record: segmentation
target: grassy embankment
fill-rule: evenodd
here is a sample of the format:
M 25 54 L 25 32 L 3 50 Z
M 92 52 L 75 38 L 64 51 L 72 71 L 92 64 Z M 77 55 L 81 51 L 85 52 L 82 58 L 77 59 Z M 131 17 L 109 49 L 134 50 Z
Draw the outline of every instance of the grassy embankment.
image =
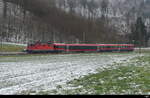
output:
M 103 71 L 98 71 L 98 73 L 97 74 L 93 74 L 77 79 L 71 81 L 67 83 L 67 86 L 59 85 L 56 87 L 58 88 L 51 91 L 49 91 L 39 92 L 38 94 L 61 94 L 66 94 L 64 95 L 73 94 L 90 94 L 94 95 L 112 94 L 131 94 L 135 95 L 140 94 L 145 95 L 150 94 L 150 53 L 146 54 L 143 55 L 145 56 L 138 57 L 120 64 L 121 63 L 115 63 L 112 65 L 117 67 L 115 68 L 110 68 Z
M 1 44 L 0 47 L 0 52 L 20 52 L 24 50 L 25 48 L 25 46 L 15 45 Z

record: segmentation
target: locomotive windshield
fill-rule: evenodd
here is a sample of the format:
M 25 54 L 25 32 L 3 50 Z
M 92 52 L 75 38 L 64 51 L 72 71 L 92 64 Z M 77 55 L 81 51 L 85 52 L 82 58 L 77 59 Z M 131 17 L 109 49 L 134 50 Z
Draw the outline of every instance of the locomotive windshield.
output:
M 42 45 L 43 44 L 47 44 L 49 45 L 54 44 L 50 41 L 46 42 L 38 41 L 33 41 L 35 42 L 32 41 L 28 43 L 28 46 L 31 46 L 39 44 Z

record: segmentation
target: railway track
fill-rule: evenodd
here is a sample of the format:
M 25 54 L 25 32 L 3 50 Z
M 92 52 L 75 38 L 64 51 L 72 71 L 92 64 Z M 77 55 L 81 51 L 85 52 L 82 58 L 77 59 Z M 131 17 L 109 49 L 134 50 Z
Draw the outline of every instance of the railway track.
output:
M 0 56 L 8 56 L 11 55 L 9 56 L 14 55 L 27 55 L 29 53 L 25 52 L 0 52 Z M 141 48 L 141 51 L 146 51 L 150 51 L 150 48 Z M 135 52 L 136 52 L 140 51 L 140 48 L 135 48 Z
M 25 52 L 0 52 L 0 56 L 4 56 L 15 55 L 27 55 L 27 53 Z

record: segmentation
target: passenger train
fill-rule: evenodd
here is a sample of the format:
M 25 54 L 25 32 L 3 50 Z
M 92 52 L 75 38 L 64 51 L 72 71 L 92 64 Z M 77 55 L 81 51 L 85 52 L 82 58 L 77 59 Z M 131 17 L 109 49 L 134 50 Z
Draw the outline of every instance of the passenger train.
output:
M 134 45 L 132 44 L 65 44 L 46 42 L 47 43 L 37 42 L 33 44 L 29 44 L 26 49 L 26 52 L 31 53 L 66 53 L 81 52 L 81 53 L 86 52 L 127 52 L 134 51 Z

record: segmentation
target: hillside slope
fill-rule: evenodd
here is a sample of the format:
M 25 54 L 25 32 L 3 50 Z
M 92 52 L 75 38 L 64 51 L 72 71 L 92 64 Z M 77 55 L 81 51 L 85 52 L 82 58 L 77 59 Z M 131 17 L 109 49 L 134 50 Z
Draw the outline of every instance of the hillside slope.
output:
M 57 42 L 67 42 L 72 43 L 76 42 L 91 43 L 116 43 L 121 42 L 119 43 L 124 43 L 128 42 L 127 34 L 131 33 L 131 26 L 139 16 L 143 16 L 145 23 L 150 31 L 150 18 L 149 4 L 150 6 L 149 0 L 4 0 L 3 11 L 1 16 L 8 16 L 6 24 L 10 24 L 11 31 L 7 26 L 3 31 L 7 33 L 0 34 L 4 36 L 5 40 L 9 40 L 18 41 L 21 39 L 21 43 L 24 40 L 28 41 L 33 40 L 38 40 L 47 41 L 49 40 Z M 14 21 L 11 16 L 15 17 Z M 19 23 L 18 27 L 16 23 Z M 14 33 L 9 34 L 13 31 Z M 5 12 L 6 10 L 7 8 L 7 12 Z M 16 16 L 17 10 L 18 12 Z M 18 20 L 18 16 L 20 17 Z M 104 18 L 101 16 L 105 16 Z M 5 26 L 7 25 L 1 24 Z

